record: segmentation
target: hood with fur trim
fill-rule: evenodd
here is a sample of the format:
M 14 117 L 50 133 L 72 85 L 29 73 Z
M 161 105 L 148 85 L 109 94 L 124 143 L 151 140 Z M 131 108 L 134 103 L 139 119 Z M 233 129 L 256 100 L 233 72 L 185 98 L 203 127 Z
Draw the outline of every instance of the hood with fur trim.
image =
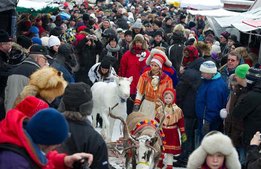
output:
M 225 165 L 227 169 L 241 169 L 241 164 L 240 164 L 237 152 L 232 143 L 231 139 L 227 136 L 217 131 L 213 131 L 209 133 L 208 133 L 203 139 L 200 146 L 189 156 L 189 158 L 187 166 L 188 169 L 197 169 L 201 167 L 205 162 L 206 158 L 208 154 L 213 154 L 218 152 L 224 155 L 225 157 Z
M 66 85 L 67 87 L 67 82 L 64 80 L 62 72 L 59 71 L 51 67 L 45 67 L 40 69 L 33 73 L 30 77 L 29 84 L 25 86 L 23 90 L 17 98 L 15 104 L 16 105 L 22 101 L 26 96 L 34 96 L 39 97 L 44 100 L 50 103 L 57 97 L 63 95 Z
M 169 60 L 164 51 L 161 50 L 156 48 L 153 48 L 151 51 L 151 52 L 149 56 L 146 61 L 146 64 L 149 65 L 150 65 L 150 63 L 153 58 L 155 54 L 159 54 L 165 58 L 166 60 L 164 64 L 168 67 L 171 67 L 172 66 L 172 62 Z

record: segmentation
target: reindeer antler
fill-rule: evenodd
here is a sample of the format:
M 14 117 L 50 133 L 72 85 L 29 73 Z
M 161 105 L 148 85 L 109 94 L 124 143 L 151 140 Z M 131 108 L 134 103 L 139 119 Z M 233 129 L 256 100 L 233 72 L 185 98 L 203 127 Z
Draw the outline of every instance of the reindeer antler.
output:
M 130 141 L 135 142 L 135 139 L 131 136 L 127 125 L 125 121 L 122 117 L 114 115 L 115 114 L 112 114 L 111 110 L 112 110 L 117 106 L 118 106 L 119 103 L 115 104 L 112 108 L 109 108 L 109 116 L 110 116 L 115 119 L 117 119 L 121 121 L 123 125 L 123 136 L 125 140 L 132 140 Z

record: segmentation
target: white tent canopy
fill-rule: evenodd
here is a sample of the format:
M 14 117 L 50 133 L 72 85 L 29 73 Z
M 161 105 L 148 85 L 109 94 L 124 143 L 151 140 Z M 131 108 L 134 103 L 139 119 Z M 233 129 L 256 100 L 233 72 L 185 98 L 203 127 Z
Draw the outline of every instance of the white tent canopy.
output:
M 256 27 L 245 24 L 244 21 L 249 20 L 261 20 L 261 7 L 254 9 L 253 10 L 242 13 L 236 16 L 226 17 L 219 18 L 217 17 L 214 18 L 221 27 L 229 27 L 233 26 L 239 30 L 243 32 L 246 32 L 259 29 L 261 27 Z
M 212 9 L 218 9 L 223 7 L 225 5 L 220 1 L 222 0 L 181 0 L 181 2 L 180 6 L 183 7 L 197 9 L 201 10 Z
M 235 16 L 239 14 L 238 12 L 234 12 L 226 10 L 222 8 L 218 9 L 208 10 L 187 10 L 187 12 L 193 15 L 211 16 L 216 17 L 232 16 Z
M 18 5 L 16 6 L 29 9 L 40 10 L 48 6 L 51 7 L 57 7 L 60 5 L 56 4 L 53 3 L 58 1 L 46 0 L 19 0 Z

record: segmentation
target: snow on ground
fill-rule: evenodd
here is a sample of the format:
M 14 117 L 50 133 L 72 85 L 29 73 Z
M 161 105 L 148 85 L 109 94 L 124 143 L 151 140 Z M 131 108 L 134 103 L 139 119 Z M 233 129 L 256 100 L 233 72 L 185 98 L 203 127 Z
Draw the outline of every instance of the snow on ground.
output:
M 109 150 L 109 163 L 116 169 L 125 169 L 125 160 L 124 156 L 119 154 L 115 151 L 113 151 Z M 116 142 L 119 138 L 123 136 L 123 134 L 121 129 L 121 127 L 122 129 L 121 124 L 119 120 L 116 120 L 115 123 L 112 135 L 112 142 Z M 96 128 L 96 129 L 99 133 L 101 130 L 100 128 Z M 184 169 L 186 168 L 182 168 L 174 167 L 174 169 Z

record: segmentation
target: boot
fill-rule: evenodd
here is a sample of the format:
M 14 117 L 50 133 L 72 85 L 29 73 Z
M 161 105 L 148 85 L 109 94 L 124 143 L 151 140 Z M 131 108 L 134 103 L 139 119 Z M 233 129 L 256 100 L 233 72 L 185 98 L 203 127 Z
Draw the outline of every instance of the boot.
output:
M 166 169 L 173 169 L 173 166 L 171 165 L 167 165 Z

